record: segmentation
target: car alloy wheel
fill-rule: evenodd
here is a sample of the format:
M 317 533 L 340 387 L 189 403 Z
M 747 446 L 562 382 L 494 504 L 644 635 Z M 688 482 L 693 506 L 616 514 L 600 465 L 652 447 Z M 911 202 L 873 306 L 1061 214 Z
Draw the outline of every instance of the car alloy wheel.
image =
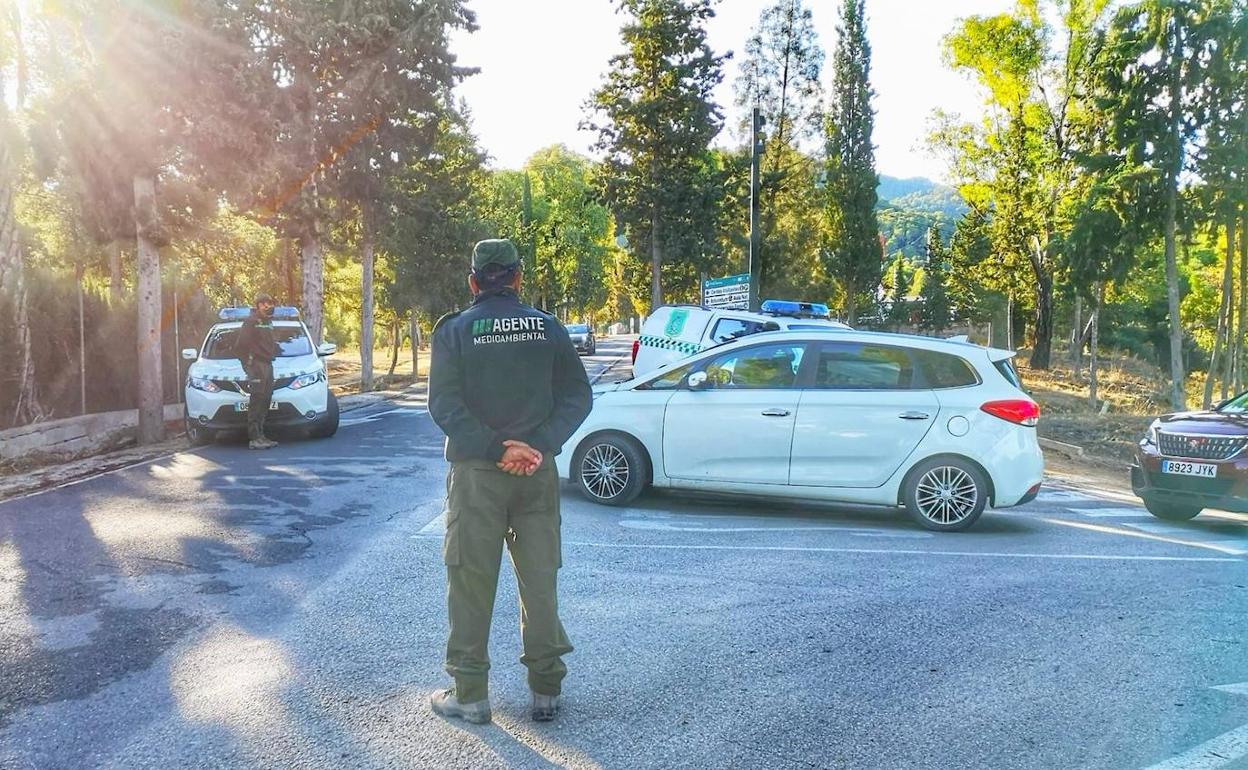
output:
M 959 531 L 967 529 L 977 521 L 988 503 L 989 483 L 982 470 L 970 462 L 956 456 L 945 456 L 930 459 L 913 468 L 903 484 L 902 501 L 911 518 L 926 529 L 937 531 Z
M 941 466 L 930 470 L 921 477 L 917 485 L 916 500 L 917 507 L 924 517 L 939 524 L 946 525 L 959 523 L 975 510 L 979 494 L 976 484 L 967 473 L 958 468 L 950 466 Z
M 620 448 L 610 443 L 599 443 L 591 447 L 583 457 L 579 469 L 584 489 L 599 500 L 612 500 L 618 497 L 628 488 L 633 472 L 628 458 Z

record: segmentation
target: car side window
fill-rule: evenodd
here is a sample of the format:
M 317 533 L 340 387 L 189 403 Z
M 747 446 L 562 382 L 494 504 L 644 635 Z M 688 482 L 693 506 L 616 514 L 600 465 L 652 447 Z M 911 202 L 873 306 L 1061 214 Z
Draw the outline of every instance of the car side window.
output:
M 914 376 L 913 365 L 909 355 L 904 349 L 854 342 L 827 342 L 820 346 L 813 387 L 825 389 L 890 390 L 908 389 L 913 387 Z
M 928 350 L 914 350 L 912 352 L 917 360 L 922 371 L 926 387 L 934 389 L 944 389 L 971 386 L 979 383 L 979 377 L 969 363 L 957 356 Z
M 641 389 L 650 390 L 671 390 L 679 387 L 688 373 L 692 365 L 686 365 L 676 368 L 640 386 Z
M 797 377 L 805 349 L 803 344 L 772 344 L 732 351 L 712 359 L 705 367 L 708 383 L 715 389 L 771 389 L 796 387 Z
M 721 318 L 716 322 L 711 334 L 712 340 L 716 343 L 722 343 L 755 333 L 761 330 L 763 323 L 737 318 Z

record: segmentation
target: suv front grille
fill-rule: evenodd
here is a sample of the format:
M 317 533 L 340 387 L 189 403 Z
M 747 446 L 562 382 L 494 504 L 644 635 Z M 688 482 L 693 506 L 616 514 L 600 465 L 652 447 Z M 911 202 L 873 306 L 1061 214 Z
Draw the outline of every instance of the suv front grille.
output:
M 1205 460 L 1226 460 L 1240 452 L 1248 443 L 1248 436 L 1223 436 L 1172 434 L 1158 432 L 1159 450 L 1166 456 Z

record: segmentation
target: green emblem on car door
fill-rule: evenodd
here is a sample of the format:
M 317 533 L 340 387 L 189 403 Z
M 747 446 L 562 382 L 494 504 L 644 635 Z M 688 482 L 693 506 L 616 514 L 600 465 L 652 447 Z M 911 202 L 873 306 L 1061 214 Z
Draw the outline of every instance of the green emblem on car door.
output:
M 686 309 L 674 309 L 664 329 L 664 335 L 668 337 L 678 337 L 683 328 L 690 312 Z

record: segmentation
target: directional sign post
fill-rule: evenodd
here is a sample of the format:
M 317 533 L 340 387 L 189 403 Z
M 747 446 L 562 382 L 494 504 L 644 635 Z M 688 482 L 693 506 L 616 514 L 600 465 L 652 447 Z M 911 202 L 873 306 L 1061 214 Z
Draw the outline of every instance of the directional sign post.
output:
M 750 293 L 750 275 L 747 273 L 719 278 L 705 280 L 702 285 L 703 304 L 709 308 L 726 309 L 748 309 Z

